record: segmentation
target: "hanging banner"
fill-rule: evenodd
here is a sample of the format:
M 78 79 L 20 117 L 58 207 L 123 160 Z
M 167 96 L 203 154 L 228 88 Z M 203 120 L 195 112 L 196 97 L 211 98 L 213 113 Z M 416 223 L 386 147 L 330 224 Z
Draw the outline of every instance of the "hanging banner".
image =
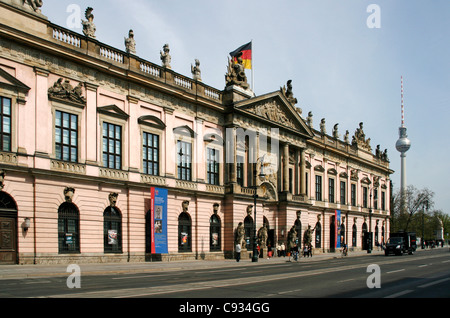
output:
M 151 248 L 152 254 L 168 254 L 167 224 L 167 207 L 168 189 L 151 188 L 151 218 L 152 222 L 151 227 Z
M 342 239 L 340 234 L 341 230 L 341 211 L 339 210 L 335 210 L 335 221 L 336 219 L 335 226 L 335 238 L 336 248 L 340 248 L 341 246 L 341 239 Z

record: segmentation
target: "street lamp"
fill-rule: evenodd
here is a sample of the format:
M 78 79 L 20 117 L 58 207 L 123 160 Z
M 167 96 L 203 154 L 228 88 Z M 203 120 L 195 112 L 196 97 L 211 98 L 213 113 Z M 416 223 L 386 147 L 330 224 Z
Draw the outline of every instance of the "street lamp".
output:
M 368 248 L 367 252 L 369 255 L 372 251 L 372 242 L 373 238 L 372 225 L 371 223 L 372 219 L 372 212 L 373 214 L 372 207 L 372 189 L 370 189 L 370 194 L 369 219 L 369 225 L 368 242 Z
M 425 205 L 428 211 L 428 200 L 425 199 L 422 203 L 423 208 L 422 209 L 422 233 L 421 248 L 424 249 L 425 247 L 424 242 L 425 244 L 424 235 L 424 223 L 425 207 Z
M 258 258 L 259 256 L 257 252 L 257 238 L 256 217 L 256 209 L 258 194 L 257 196 L 257 191 L 258 187 L 256 181 L 256 177 L 255 175 L 254 194 L 254 220 L 253 224 L 254 228 L 253 245 L 253 249 L 252 262 L 258 262 Z M 258 176 L 262 182 L 263 181 L 265 180 L 264 165 L 264 157 L 261 158 L 257 160 L 261 162 L 261 168 L 260 173 Z

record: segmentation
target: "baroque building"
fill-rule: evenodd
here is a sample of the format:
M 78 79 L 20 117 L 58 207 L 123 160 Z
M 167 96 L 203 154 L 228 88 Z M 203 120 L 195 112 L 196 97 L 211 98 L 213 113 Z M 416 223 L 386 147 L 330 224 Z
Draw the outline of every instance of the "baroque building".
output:
M 136 44 L 130 31 L 124 51 L 100 42 L 95 35 L 93 8 L 87 8 L 82 35 L 52 23 L 41 13 L 42 1 L 0 0 L 0 129 L 0 264 L 27 264 L 142 261 L 159 260 L 232 258 L 237 240 L 244 245 L 243 257 L 251 256 L 255 224 L 259 244 L 263 253 L 279 244 L 311 244 L 315 253 L 332 252 L 343 243 L 356 250 L 369 248 L 365 233 L 373 233 L 373 245 L 382 242 L 389 231 L 391 176 L 387 155 L 377 148 L 374 153 L 361 123 L 350 140 L 348 130 L 341 140 L 336 124 L 331 135 L 326 133 L 325 120 L 315 130 L 311 112 L 305 119 L 293 95 L 291 81 L 281 88 L 257 97 L 248 87 L 245 76 L 230 61 L 224 89 L 213 88 L 201 81 L 198 60 L 191 79 L 171 69 L 168 43 L 161 54 L 161 66 L 136 56 Z M 165 201 L 158 206 L 158 198 Z

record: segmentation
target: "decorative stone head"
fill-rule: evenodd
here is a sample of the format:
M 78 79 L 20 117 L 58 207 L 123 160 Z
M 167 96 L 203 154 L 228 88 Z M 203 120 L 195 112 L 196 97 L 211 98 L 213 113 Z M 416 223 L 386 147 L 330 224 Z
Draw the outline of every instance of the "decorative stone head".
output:
M 253 205 L 248 205 L 247 208 L 247 215 L 250 216 L 251 216 L 251 214 L 253 210 Z
M 213 206 L 214 215 L 215 214 L 217 214 L 220 206 L 218 203 L 215 203 Z
M 118 193 L 110 193 L 109 195 L 110 207 L 116 207 L 116 205 L 118 197 Z
M 71 203 L 75 192 L 75 189 L 70 187 L 66 187 L 64 190 L 64 197 L 66 202 Z
M 182 209 L 184 213 L 185 212 L 187 213 L 189 209 L 189 201 L 185 200 L 187 201 L 183 201 L 182 205 Z

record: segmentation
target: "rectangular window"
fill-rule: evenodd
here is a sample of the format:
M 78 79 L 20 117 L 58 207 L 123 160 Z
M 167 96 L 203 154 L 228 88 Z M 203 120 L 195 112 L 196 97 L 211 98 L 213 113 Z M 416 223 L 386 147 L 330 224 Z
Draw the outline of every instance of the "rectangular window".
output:
M 352 206 L 356 206 L 356 184 L 351 184 L 351 202 Z
M 239 184 L 242 188 L 244 185 L 244 157 L 240 156 L 237 156 L 237 172 L 237 184 Z
M 292 195 L 293 191 L 293 169 L 289 169 L 289 193 L 291 193 Z
M 220 181 L 219 180 L 220 173 L 219 172 L 220 167 L 219 162 L 219 154 L 220 154 L 219 150 L 208 148 L 207 149 L 207 183 L 210 184 L 215 185 L 219 185 Z
M 378 209 L 378 189 L 374 189 L 374 209 Z
M 0 119 L 1 123 L 0 128 L 0 150 L 11 152 L 11 99 L 3 97 L 0 97 L 1 108 L 0 111 Z
M 192 181 L 192 156 L 191 143 L 181 141 L 177 141 L 177 156 L 178 178 L 179 180 Z
M 340 203 L 342 204 L 346 204 L 346 182 L 342 181 L 340 183 Z
M 318 201 L 322 201 L 322 176 L 316 175 L 316 182 L 315 187 L 316 185 L 315 194 L 315 199 Z
M 103 125 L 103 166 L 107 168 L 120 170 L 122 163 L 122 133 L 121 126 L 116 125 L 104 122 Z
M 330 203 L 334 203 L 335 197 L 335 186 L 334 179 L 330 178 L 329 179 L 329 198 L 328 198 Z
M 363 207 L 366 208 L 368 207 L 368 203 L 366 202 L 368 202 L 367 197 L 368 193 L 367 189 L 368 191 L 367 187 L 363 187 Z
M 78 116 L 68 113 L 60 111 L 55 111 L 55 153 L 56 159 L 71 162 L 78 162 Z
M 382 191 L 381 194 L 381 208 L 383 211 L 386 210 L 385 201 L 385 192 Z
M 144 132 L 143 135 L 143 173 L 145 174 L 157 176 L 159 175 L 159 147 L 160 149 L 159 140 L 159 136 L 154 134 Z

